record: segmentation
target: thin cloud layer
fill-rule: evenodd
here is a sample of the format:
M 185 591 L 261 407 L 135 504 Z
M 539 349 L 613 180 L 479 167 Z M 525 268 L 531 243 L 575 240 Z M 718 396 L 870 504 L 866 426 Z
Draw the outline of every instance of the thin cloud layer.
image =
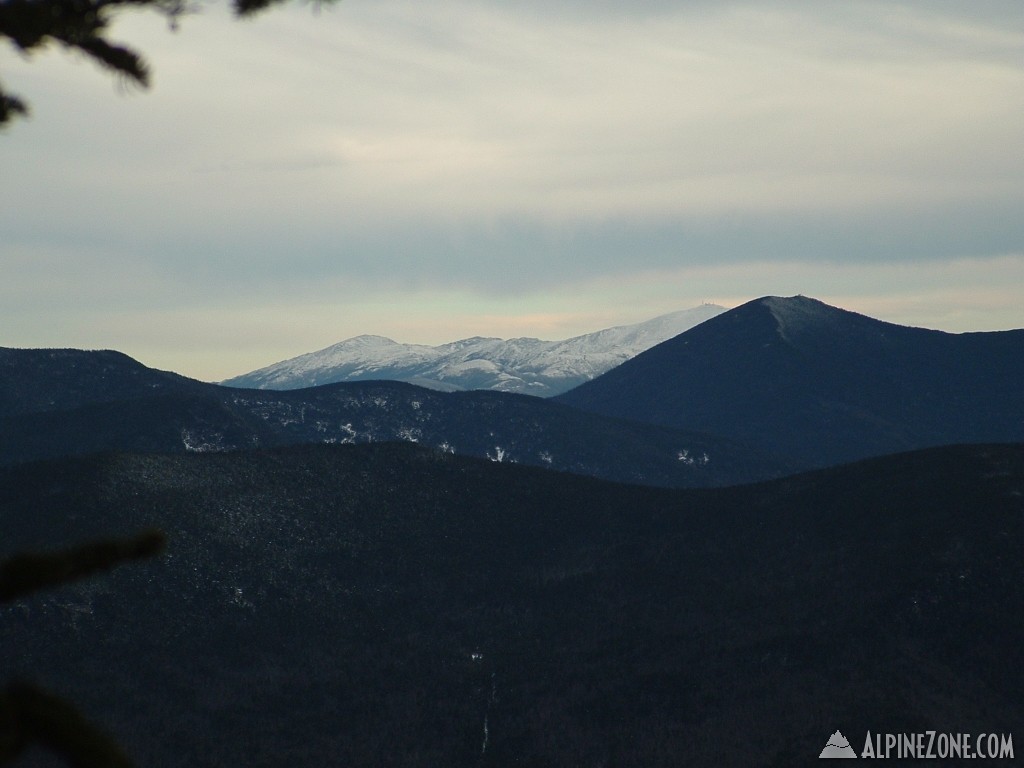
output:
M 0 60 L 5 82 L 32 100 L 36 117 L 1 136 L 0 260 L 23 325 L 52 322 L 28 309 L 75 310 L 51 297 L 77 293 L 76 305 L 216 314 L 218 306 L 241 304 L 301 308 L 354 295 L 455 295 L 524 302 L 537 295 L 570 294 L 638 274 L 781 262 L 830 267 L 975 261 L 980 266 L 1024 250 L 1024 157 L 1018 148 L 1024 116 L 1024 13 L 1016 3 L 887 2 L 639 3 L 375 2 L 350 0 L 315 13 L 307 6 L 285 8 L 241 24 L 216 7 L 186 21 L 176 35 L 155 19 L 128 19 L 116 31 L 148 55 L 156 76 L 152 93 L 120 96 L 91 67 L 53 54 L 23 64 L 5 53 Z

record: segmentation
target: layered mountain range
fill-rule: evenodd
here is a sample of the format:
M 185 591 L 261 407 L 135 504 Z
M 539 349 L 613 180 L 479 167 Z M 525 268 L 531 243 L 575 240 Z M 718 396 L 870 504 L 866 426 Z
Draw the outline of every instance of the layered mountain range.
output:
M 221 382 L 228 386 L 282 390 L 302 388 L 343 381 L 398 380 L 445 391 L 483 389 L 543 396 L 555 395 L 596 377 L 641 352 L 725 311 L 723 307 L 707 303 L 698 307 L 663 315 L 638 324 L 614 327 L 560 341 L 545 341 L 534 338 L 508 339 L 473 337 L 437 346 L 403 344 L 382 336 L 362 335 L 320 350 L 302 355 Z
M 440 392 L 400 382 L 378 381 L 341 383 L 300 390 L 270 391 L 223 387 L 148 368 L 121 353 L 68 350 L 0 350 L 0 464 L 109 450 L 174 453 L 231 451 L 308 443 L 414 442 L 446 452 L 536 466 L 626 482 L 679 487 L 726 485 L 778 476 L 797 469 L 794 465 L 725 438 L 595 415 L 536 397 L 486 391 Z
M 944 444 L 1024 440 L 1024 330 L 957 334 L 893 325 L 800 296 L 760 298 L 707 320 L 562 395 L 547 399 L 493 391 L 441 392 L 401 382 L 375 381 L 341 383 L 288 391 L 242 389 L 205 383 L 147 368 L 120 353 L 67 350 L 0 350 L 0 463 L 110 449 L 182 452 L 233 450 L 311 442 L 345 443 L 401 440 L 497 461 L 511 461 L 616 480 L 682 487 L 735 484 L 867 457 Z M 638 340 L 655 326 L 605 332 Z
M 766 297 L 708 319 L 553 399 L 494 391 L 442 392 L 398 381 L 356 381 L 285 391 L 222 387 L 151 369 L 117 352 L 0 349 L 0 552 L 41 550 L 158 526 L 170 540 L 162 557 L 0 605 L 0 660 L 4 669 L 75 701 L 122 742 L 138 763 L 156 768 L 336 765 L 477 768 L 505 766 L 789 766 L 811 761 L 837 729 L 854 740 L 866 732 L 1011 733 L 1024 719 L 1019 692 L 1024 688 L 1024 571 L 1024 330 L 959 335 L 892 325 L 801 297 Z

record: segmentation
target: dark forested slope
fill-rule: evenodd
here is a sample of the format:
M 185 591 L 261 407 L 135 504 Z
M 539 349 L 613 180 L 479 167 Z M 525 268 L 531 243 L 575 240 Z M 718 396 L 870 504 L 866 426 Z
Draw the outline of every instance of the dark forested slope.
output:
M 968 446 L 900 455 L 758 485 L 721 490 L 677 491 L 621 486 L 569 475 L 466 459 L 409 445 L 387 444 L 182 456 L 111 455 L 25 465 L 0 471 L 0 522 L 5 550 L 56 545 L 54 530 L 70 541 L 157 524 L 168 532 L 171 544 L 164 558 L 3 608 L 0 639 L 4 663 L 72 696 L 101 718 L 146 766 L 566 766 L 791 765 L 813 760 L 837 728 L 860 750 L 864 731 L 1016 732 L 1024 722 L 1024 447 Z
M 601 414 L 715 434 L 791 458 L 804 468 L 820 467 L 871 456 L 946 444 L 1024 440 L 1024 330 L 955 334 L 896 325 L 826 305 L 812 298 L 764 297 L 735 308 L 645 352 L 600 377 L 556 398 L 560 402 Z
M 282 392 L 227 388 L 149 369 L 119 353 L 66 350 L 0 350 L 0 428 L 0 465 L 108 450 L 178 453 L 208 452 L 312 443 L 414 442 L 465 455 L 550 468 L 613 480 L 671 487 L 720 486 L 780 476 L 794 470 L 794 465 L 732 441 L 704 434 L 608 418 L 529 396 L 492 392 L 442 393 L 395 381 L 346 383 Z

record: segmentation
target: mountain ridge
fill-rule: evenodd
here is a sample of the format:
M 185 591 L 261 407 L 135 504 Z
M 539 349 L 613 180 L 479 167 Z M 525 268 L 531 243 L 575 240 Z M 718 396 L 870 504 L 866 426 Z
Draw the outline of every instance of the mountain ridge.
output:
M 222 381 L 227 386 L 267 389 L 294 389 L 335 382 L 380 379 L 406 381 L 445 390 L 488 389 L 549 397 L 594 377 L 646 349 L 725 310 L 717 305 L 705 304 L 697 307 L 662 315 L 640 323 L 609 328 L 558 341 L 545 341 L 531 337 L 503 338 L 474 336 L 435 346 L 399 343 L 385 336 L 362 335 Z
M 806 466 L 820 466 L 933 445 L 1024 439 L 1024 329 L 956 334 L 889 323 L 805 297 L 762 297 L 726 312 L 643 353 L 595 379 L 553 399 L 600 414 L 721 435 L 794 458 Z
M 60 410 L 78 407 L 82 405 L 167 392 L 197 392 L 209 385 L 176 373 L 150 368 L 121 352 L 113 350 L 87 350 L 64 348 L 27 349 L 0 347 L 0 415 L 7 415 Z
M 108 450 L 174 453 L 229 451 L 307 443 L 417 442 L 447 451 L 503 462 L 515 462 L 625 482 L 670 486 L 715 486 L 779 476 L 796 467 L 733 442 L 712 436 L 596 416 L 541 398 L 486 390 L 447 393 L 394 381 L 345 382 L 287 391 L 242 389 L 200 382 L 148 368 L 122 354 L 67 351 L 57 355 L 45 350 L 0 350 L 0 362 L 7 374 L 0 385 L 0 465 Z

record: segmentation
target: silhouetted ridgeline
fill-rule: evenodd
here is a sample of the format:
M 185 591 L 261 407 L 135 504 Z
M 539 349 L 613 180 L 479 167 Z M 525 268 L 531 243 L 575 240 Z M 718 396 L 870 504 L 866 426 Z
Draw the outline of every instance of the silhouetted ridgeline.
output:
M 47 412 L 68 411 L 86 405 L 114 402 L 172 392 L 180 393 L 201 391 L 207 385 L 172 373 L 150 369 L 122 353 L 113 351 L 87 351 L 72 349 L 13 349 L 0 347 L 0 417 Z
M 788 458 L 805 469 L 930 446 L 978 442 L 1024 441 L 1024 330 L 958 334 L 894 325 L 801 297 L 765 297 L 737 307 L 643 353 L 607 373 L 554 399 L 595 413 L 718 435 Z
M 285 392 L 236 389 L 209 384 L 150 369 L 119 353 L 66 350 L 0 350 L 0 418 L 0 465 L 108 450 L 176 453 L 221 451 L 311 443 L 416 442 L 465 455 L 551 468 L 618 481 L 673 487 L 712 487 L 780 476 L 796 469 L 792 463 L 754 450 L 729 439 L 598 416 L 537 398 L 488 391 L 443 393 L 397 382 L 345 383 Z
M 143 766 L 564 766 L 794 765 L 812 761 L 837 728 L 851 738 L 866 731 L 1015 732 L 1024 720 L 1024 446 L 949 447 L 875 460 L 749 487 L 682 492 L 621 486 L 575 476 L 458 457 L 402 443 L 180 456 L 110 455 L 0 469 L 0 522 L 5 550 L 56 546 L 106 535 L 158 524 L 170 537 L 165 557 L 3 608 L 0 645 L 8 669 L 27 669 L 108 725 Z

